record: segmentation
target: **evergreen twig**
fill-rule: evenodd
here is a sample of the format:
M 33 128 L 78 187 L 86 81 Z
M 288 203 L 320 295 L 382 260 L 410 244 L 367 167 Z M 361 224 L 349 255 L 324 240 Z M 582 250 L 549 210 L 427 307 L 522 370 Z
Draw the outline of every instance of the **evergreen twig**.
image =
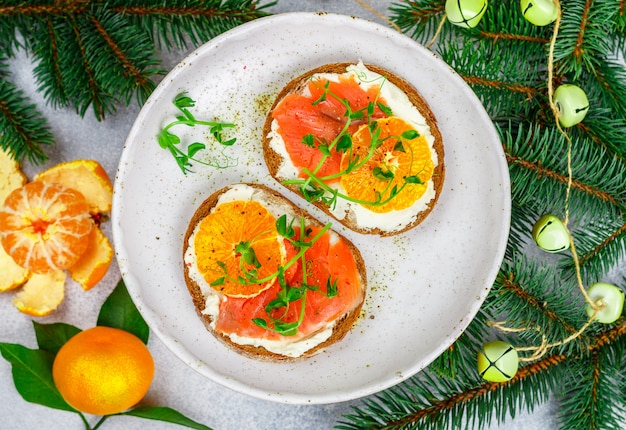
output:
M 48 103 L 55 108 L 73 107 L 79 115 L 84 116 L 90 108 L 96 119 L 102 120 L 116 112 L 116 108 L 120 103 L 130 104 L 134 98 L 141 106 L 156 86 L 156 79 L 165 73 L 159 66 L 157 48 L 184 48 L 189 45 L 196 46 L 227 30 L 245 22 L 267 15 L 265 9 L 273 4 L 269 3 L 259 6 L 255 0 L 171 0 L 165 3 L 158 0 L 67 1 L 51 2 L 46 0 L 26 1 L 0 0 L 0 50 L 9 62 L 19 49 L 25 49 L 35 63 L 34 73 L 38 88 Z M 19 160 L 27 159 L 35 164 L 46 160 L 45 146 L 53 143 L 42 115 L 23 93 L 18 91 L 10 81 L 10 76 L 0 76 L 0 99 L 5 101 L 0 110 L 0 133 L 3 137 L 2 147 Z

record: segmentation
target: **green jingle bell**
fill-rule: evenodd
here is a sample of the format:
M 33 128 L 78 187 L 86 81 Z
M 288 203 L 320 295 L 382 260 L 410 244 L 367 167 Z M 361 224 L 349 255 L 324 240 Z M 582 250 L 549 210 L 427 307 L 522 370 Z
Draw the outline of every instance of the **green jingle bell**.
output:
M 579 123 L 584 119 L 589 109 L 589 102 L 586 93 L 578 86 L 570 84 L 562 84 L 555 90 L 553 100 L 559 111 L 558 119 L 563 127 L 570 127 Z
M 612 284 L 599 282 L 590 286 L 587 291 L 589 296 L 595 304 L 601 307 L 597 312 L 594 318 L 598 322 L 606 324 L 610 324 L 616 321 L 621 315 L 623 310 L 625 295 L 623 291 L 618 287 Z M 594 311 L 591 305 L 587 304 L 586 311 L 589 317 L 593 317 Z
M 446 0 L 445 9 L 447 18 L 452 24 L 467 28 L 473 28 L 479 23 L 487 8 L 487 0 Z
M 562 221 L 557 216 L 546 214 L 541 216 L 535 224 L 532 231 L 532 236 L 537 245 L 546 252 L 555 253 L 563 251 L 569 248 L 570 244 L 570 235 Z
M 517 372 L 519 365 L 519 358 L 516 349 L 506 342 L 500 341 L 492 341 L 484 344 L 482 350 L 478 352 L 477 363 L 478 371 L 482 378 L 491 382 L 504 382 L 509 380 L 514 377 Z
M 558 8 L 556 2 L 553 0 L 521 0 L 520 5 L 524 18 L 534 25 L 539 26 L 545 26 L 555 21 L 558 14 Z

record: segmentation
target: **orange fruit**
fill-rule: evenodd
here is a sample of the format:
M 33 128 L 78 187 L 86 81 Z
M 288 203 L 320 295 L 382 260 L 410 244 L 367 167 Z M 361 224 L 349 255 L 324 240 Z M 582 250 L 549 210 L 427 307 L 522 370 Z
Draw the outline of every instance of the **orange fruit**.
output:
M 4 150 L 0 149 L 0 206 L 6 198 L 13 190 L 22 186 L 27 182 L 27 178 L 22 172 L 18 162 L 14 161 Z
M 36 181 L 51 183 L 58 183 L 75 190 L 81 193 L 85 198 L 89 204 L 91 214 L 107 212 L 111 211 L 113 187 L 111 181 L 103 167 L 96 160 L 86 160 L 80 159 L 58 164 L 36 175 L 34 179 Z
M 78 333 L 67 341 L 59 350 L 54 360 L 52 372 L 55 385 L 66 402 L 77 410 L 94 415 L 107 415 L 122 412 L 136 405 L 146 394 L 151 384 L 154 374 L 154 363 L 150 351 L 140 339 L 132 334 L 119 329 L 102 326 L 97 326 Z
M 87 248 L 88 243 L 87 239 L 94 225 L 89 212 L 89 206 L 82 195 L 78 192 L 58 184 L 35 181 L 13 191 L 5 200 L 5 204 L 0 210 L 0 240 L 5 250 L 19 265 L 36 273 L 44 273 L 65 269 L 74 265 Z
M 109 241 L 99 228 L 93 228 L 87 240 L 88 246 L 86 251 L 73 266 L 69 267 L 68 271 L 72 279 L 80 284 L 83 290 L 87 291 L 96 285 L 106 274 L 113 258 L 113 249 Z
M 39 317 L 51 314 L 60 304 L 64 298 L 65 283 L 67 275 L 64 271 L 55 271 L 42 274 L 32 274 L 28 279 L 21 290 L 14 296 L 13 305 L 21 312 L 33 316 Z
M 405 209 L 413 205 L 426 191 L 428 181 L 432 177 L 434 166 L 430 148 L 425 138 L 421 136 L 411 139 L 402 138 L 402 133 L 415 129 L 399 117 L 390 117 L 375 121 L 381 133 L 377 139 L 383 142 L 375 151 L 370 159 L 363 165 L 342 176 L 340 182 L 346 193 L 350 197 L 368 202 L 376 202 L 377 194 L 381 194 L 381 200 L 385 200 L 394 186 L 399 190 L 406 182 L 404 178 L 410 176 L 418 176 L 421 183 L 406 183 L 404 189 L 388 202 L 381 205 L 362 204 L 370 211 L 380 213 Z M 372 144 L 372 134 L 370 128 L 366 125 L 360 128 L 353 136 L 352 155 L 348 151 L 342 156 L 341 169 L 345 170 L 349 165 L 351 158 L 358 156 L 360 160 L 365 158 Z M 393 177 L 387 180 L 381 179 L 376 175 L 377 169 L 379 174 L 390 172 Z M 400 140 L 403 150 L 396 146 Z
M 234 201 L 221 204 L 200 222 L 194 241 L 197 265 L 200 272 L 209 284 L 223 277 L 225 268 L 229 277 L 237 280 L 240 276 L 244 276 L 244 271 L 257 270 L 256 279 L 262 279 L 275 273 L 280 265 L 284 264 L 285 254 L 284 244 L 276 229 L 276 220 L 261 203 L 254 201 Z M 226 279 L 222 284 L 212 286 L 215 290 L 232 297 L 252 297 L 269 288 L 274 280 L 256 284 L 248 284 Z M 249 248 L 258 261 L 257 265 L 246 262 L 246 252 L 250 255 Z

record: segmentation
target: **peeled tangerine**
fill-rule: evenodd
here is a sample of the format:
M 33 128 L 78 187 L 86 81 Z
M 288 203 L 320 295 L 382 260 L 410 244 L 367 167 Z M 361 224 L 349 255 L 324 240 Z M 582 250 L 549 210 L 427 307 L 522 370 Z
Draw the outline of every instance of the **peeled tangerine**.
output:
M 37 316 L 46 315 L 55 309 L 63 299 L 66 271 L 85 291 L 97 284 L 107 272 L 113 257 L 112 246 L 95 221 L 111 209 L 112 185 L 103 168 L 94 160 L 78 160 L 57 165 L 38 174 L 35 181 L 16 187 L 9 192 L 0 210 L 0 271 L 3 275 L 0 280 L 0 292 L 24 285 L 24 289 L 16 296 L 14 303 L 19 310 Z M 8 187 L 6 175 L 2 184 L 0 191 Z

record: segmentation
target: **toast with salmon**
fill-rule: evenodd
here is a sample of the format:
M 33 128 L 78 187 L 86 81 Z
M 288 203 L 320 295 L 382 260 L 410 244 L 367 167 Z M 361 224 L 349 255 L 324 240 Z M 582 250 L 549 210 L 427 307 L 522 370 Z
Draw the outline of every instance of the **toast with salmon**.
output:
M 344 338 L 358 318 L 366 294 L 366 268 L 360 252 L 350 241 L 317 220 L 278 193 L 263 185 L 242 183 L 229 186 L 213 193 L 202 202 L 191 218 L 183 241 L 184 278 L 196 310 L 206 327 L 214 336 L 239 353 L 256 359 L 274 361 L 292 361 L 309 357 Z
M 433 209 L 442 191 L 445 171 L 443 142 L 433 112 L 417 90 L 404 79 L 380 67 L 359 62 L 328 64 L 309 71 L 291 80 L 279 93 L 267 116 L 263 130 L 264 157 L 270 173 L 278 182 L 320 208 L 350 229 L 362 233 L 390 236 L 408 231 L 422 222 Z

